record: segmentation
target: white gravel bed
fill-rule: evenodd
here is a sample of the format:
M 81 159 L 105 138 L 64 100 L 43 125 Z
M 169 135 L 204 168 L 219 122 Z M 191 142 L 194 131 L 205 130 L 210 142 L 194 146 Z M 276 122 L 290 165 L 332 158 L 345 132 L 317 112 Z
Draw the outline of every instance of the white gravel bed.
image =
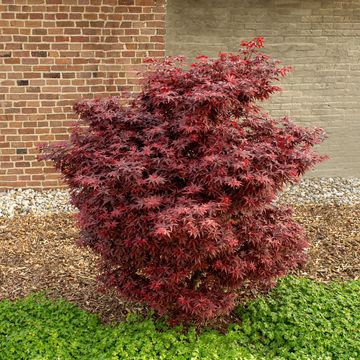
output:
M 292 204 L 339 204 L 345 205 L 356 204 L 360 204 L 360 178 L 311 178 L 309 179 L 304 179 L 297 185 L 288 186 L 284 193 L 279 196 L 278 202 Z
M 300 184 L 288 187 L 284 193 L 280 195 L 278 202 L 292 204 L 309 204 L 313 203 L 318 204 L 360 204 L 360 179 L 356 178 L 315 178 L 311 179 L 303 179 Z M 31 189 L 13 189 L 0 192 L 0 217 L 12 217 L 16 215 L 22 215 L 30 213 L 37 215 L 52 213 L 74 212 L 77 210 L 69 204 L 69 195 L 67 189 L 58 189 L 44 190 L 40 191 Z
M 76 210 L 70 203 L 70 197 L 68 191 L 64 189 L 36 190 L 30 189 L 13 189 L 0 192 L 0 217 L 12 217 L 15 215 L 24 215 L 30 213 L 36 215 L 40 215 L 52 213 L 62 213 L 75 212 Z

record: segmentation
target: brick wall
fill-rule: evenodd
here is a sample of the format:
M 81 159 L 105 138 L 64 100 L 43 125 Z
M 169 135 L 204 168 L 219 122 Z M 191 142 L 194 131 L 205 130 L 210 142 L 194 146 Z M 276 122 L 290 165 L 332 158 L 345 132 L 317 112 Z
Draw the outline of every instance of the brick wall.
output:
M 114 95 L 119 95 L 122 90 L 136 91 L 137 75 L 144 57 L 164 57 L 165 13 L 165 0 L 0 0 L 0 189 L 15 187 L 56 187 L 61 186 L 58 175 L 49 164 L 36 162 L 36 143 L 68 139 L 68 127 L 74 119 L 72 105 L 76 99 Z
M 330 137 L 321 147 L 322 152 L 330 154 L 331 160 L 318 167 L 310 176 L 360 176 L 360 0 L 336 1 L 332 0 L 180 0 L 168 0 L 166 49 L 168 54 L 183 54 L 191 56 L 201 53 L 212 56 L 221 50 L 235 52 L 241 39 L 247 39 L 261 35 L 265 37 L 267 51 L 286 63 L 294 66 L 295 72 L 281 83 L 285 91 L 265 107 L 275 116 L 288 114 L 297 122 L 308 126 L 315 125 L 325 127 Z

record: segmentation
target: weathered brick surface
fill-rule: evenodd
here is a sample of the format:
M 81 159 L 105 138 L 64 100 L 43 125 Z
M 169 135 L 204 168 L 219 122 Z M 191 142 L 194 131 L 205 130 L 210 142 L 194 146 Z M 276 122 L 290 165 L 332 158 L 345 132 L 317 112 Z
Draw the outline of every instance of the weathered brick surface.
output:
M 74 119 L 72 105 L 76 99 L 114 95 L 118 95 L 123 91 L 136 91 L 138 78 L 137 73 L 141 68 L 144 57 L 162 57 L 164 53 L 165 15 L 165 0 L 0 0 L 0 189 L 15 187 L 55 187 L 62 186 L 58 176 L 49 164 L 36 162 L 36 143 L 68 139 L 68 127 Z
M 265 36 L 267 51 L 286 63 L 294 66 L 294 73 L 282 82 L 284 93 L 276 96 L 266 108 L 275 116 L 286 114 L 290 116 L 297 122 L 308 126 L 315 125 L 326 129 L 330 137 L 321 147 L 321 151 L 330 154 L 331 160 L 318 167 L 311 176 L 360 176 L 360 0 L 327 1 L 319 0 L 168 0 L 166 50 L 168 55 L 183 54 L 191 57 L 199 53 L 213 56 L 220 50 L 235 51 L 241 39 L 247 39 L 257 36 Z

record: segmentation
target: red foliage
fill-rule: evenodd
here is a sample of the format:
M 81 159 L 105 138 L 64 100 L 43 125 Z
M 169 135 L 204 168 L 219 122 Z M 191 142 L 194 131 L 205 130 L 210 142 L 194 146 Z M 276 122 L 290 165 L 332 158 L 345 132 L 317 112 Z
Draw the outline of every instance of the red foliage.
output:
M 259 100 L 265 100 L 280 88 L 272 84 L 289 70 L 256 49 L 262 46 L 263 38 L 244 43 L 238 53 L 220 53 L 216 60 L 201 56 L 186 71 L 181 56 L 153 62 L 150 71 L 144 74 L 143 91 L 129 107 L 120 107 L 117 97 L 82 101 L 73 106 L 82 121 L 74 128 L 69 142 L 44 147 L 42 158 L 53 160 L 69 185 L 73 204 L 80 210 L 78 218 L 81 229 L 81 243 L 91 248 L 103 258 L 103 273 L 101 278 L 106 287 L 116 287 L 123 299 L 147 304 L 162 314 L 167 314 L 175 321 L 199 321 L 229 313 L 234 306 L 238 289 L 246 285 L 270 287 L 276 278 L 304 262 L 307 243 L 302 228 L 291 219 L 291 209 L 273 205 L 273 200 L 286 183 L 295 183 L 304 172 L 325 158 L 313 152 L 312 146 L 321 142 L 325 136 L 321 129 L 308 129 L 297 126 L 286 118 L 274 120 L 258 106 Z

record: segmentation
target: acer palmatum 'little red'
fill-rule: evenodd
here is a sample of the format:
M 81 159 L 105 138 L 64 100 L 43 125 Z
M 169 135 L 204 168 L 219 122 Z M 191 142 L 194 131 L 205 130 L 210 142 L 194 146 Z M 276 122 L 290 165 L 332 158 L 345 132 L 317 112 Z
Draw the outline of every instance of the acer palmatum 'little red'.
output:
M 240 289 L 247 285 L 270 288 L 278 277 L 304 262 L 307 242 L 301 227 L 291 219 L 291 208 L 273 205 L 273 200 L 286 184 L 297 182 L 306 171 L 325 158 L 312 150 L 325 138 L 323 130 L 299 127 L 286 118 L 274 120 L 260 108 L 259 103 L 281 89 L 273 84 L 290 70 L 257 50 L 262 47 L 263 38 L 243 43 L 238 53 L 220 53 L 216 60 L 201 56 L 187 69 L 182 57 L 167 58 L 161 61 L 149 60 L 151 69 L 144 74 L 143 90 L 129 106 L 123 108 L 115 97 L 77 102 L 74 108 L 81 120 L 72 130 L 70 142 L 44 146 L 42 159 L 52 159 L 70 188 L 73 203 L 79 210 L 78 221 L 81 228 L 81 243 L 100 255 L 102 260 L 102 280 L 106 287 L 115 287 L 123 299 L 146 304 L 175 322 L 184 321 L 201 322 L 229 312 L 233 309 Z

